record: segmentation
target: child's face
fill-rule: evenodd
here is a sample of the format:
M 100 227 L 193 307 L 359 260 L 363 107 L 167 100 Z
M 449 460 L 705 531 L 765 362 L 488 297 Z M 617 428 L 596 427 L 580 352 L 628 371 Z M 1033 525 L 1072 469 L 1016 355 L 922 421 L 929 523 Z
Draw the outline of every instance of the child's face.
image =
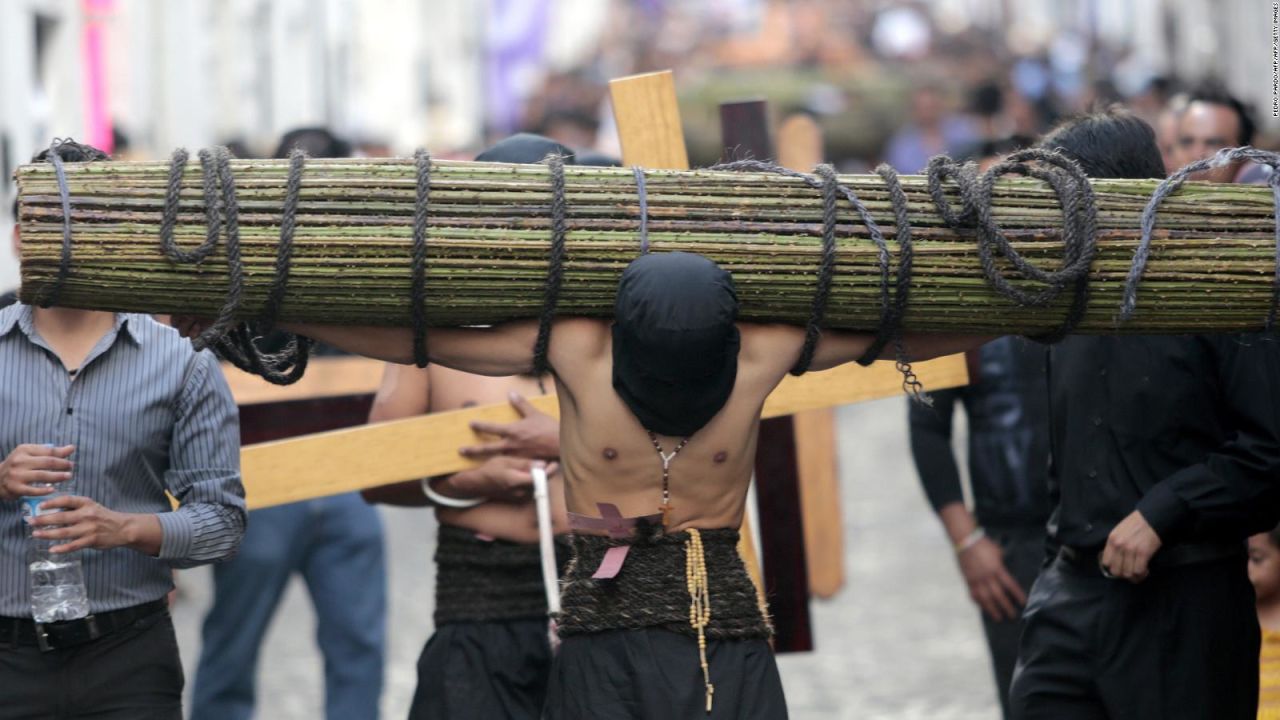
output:
M 1255 588 L 1255 592 L 1258 602 L 1280 598 L 1280 550 L 1271 541 L 1267 532 L 1249 537 L 1248 546 L 1248 576 Z

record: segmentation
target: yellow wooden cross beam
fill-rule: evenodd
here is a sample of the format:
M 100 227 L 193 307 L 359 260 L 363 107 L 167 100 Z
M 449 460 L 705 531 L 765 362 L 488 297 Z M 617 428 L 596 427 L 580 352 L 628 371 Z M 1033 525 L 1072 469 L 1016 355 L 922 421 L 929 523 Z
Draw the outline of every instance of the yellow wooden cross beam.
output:
M 246 446 L 240 454 L 249 507 L 259 508 L 357 490 L 422 477 L 454 473 L 474 466 L 474 462 L 458 454 L 457 448 L 476 442 L 469 423 L 475 420 L 510 422 L 519 419 L 515 411 L 506 403 L 440 413 Z M 901 394 L 901 377 L 892 362 L 882 361 L 865 368 L 847 365 L 798 377 L 788 376 L 765 402 L 763 417 L 772 417 Z M 967 384 L 967 370 L 962 356 L 952 356 L 912 365 L 926 388 L 940 389 Z M 530 399 L 539 408 L 558 417 L 558 402 L 554 395 Z

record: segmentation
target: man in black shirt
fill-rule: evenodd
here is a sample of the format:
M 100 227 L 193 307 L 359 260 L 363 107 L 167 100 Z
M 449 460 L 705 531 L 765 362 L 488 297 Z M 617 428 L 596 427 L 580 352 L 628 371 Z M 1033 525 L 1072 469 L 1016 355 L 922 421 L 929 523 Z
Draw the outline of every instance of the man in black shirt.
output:
M 1044 346 L 1021 338 L 1003 336 L 970 353 L 972 383 L 965 387 L 931 392 L 933 408 L 911 401 L 909 411 L 912 453 L 928 500 L 943 522 L 973 600 L 980 607 L 1003 716 L 1009 717 L 1007 698 L 1018 650 L 1021 608 L 1043 562 L 1046 523 L 1050 510 L 1046 477 L 1048 458 L 1048 428 Z M 952 419 L 957 401 L 963 403 L 968 422 L 970 476 L 973 496 L 973 513 L 965 506 L 959 470 L 951 445 Z
M 1259 631 L 1246 569 L 1245 540 L 1251 534 L 1275 527 L 1280 515 L 1280 342 L 1259 336 L 1073 337 L 1052 348 L 1050 357 L 1051 493 L 1055 506 L 1048 528 L 1056 553 L 1035 584 L 1028 600 L 1011 702 L 1016 718 L 1189 718 L 1254 719 L 1258 697 Z M 1041 143 L 1074 157 L 1091 177 L 1161 177 L 1164 168 L 1150 128 L 1133 116 L 1114 112 L 1072 120 Z

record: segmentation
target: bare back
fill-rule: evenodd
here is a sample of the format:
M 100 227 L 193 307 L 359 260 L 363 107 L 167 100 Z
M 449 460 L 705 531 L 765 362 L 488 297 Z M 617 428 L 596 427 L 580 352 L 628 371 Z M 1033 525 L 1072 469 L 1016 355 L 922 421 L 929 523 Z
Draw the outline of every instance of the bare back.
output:
M 613 503 L 625 517 L 657 514 L 661 500 L 662 460 L 645 430 L 612 386 L 612 340 L 608 321 L 570 317 L 556 322 L 551 351 L 552 364 L 556 371 L 561 413 L 561 461 L 565 470 L 568 511 L 598 518 L 598 503 Z M 735 386 L 724 407 L 702 428 L 693 434 L 670 466 L 671 506 L 668 529 L 738 527 L 742 520 L 747 490 L 753 469 L 761 409 L 766 398 L 796 361 L 803 332 L 793 327 L 740 324 L 741 345 Z M 683 438 L 657 436 L 664 452 L 671 453 Z

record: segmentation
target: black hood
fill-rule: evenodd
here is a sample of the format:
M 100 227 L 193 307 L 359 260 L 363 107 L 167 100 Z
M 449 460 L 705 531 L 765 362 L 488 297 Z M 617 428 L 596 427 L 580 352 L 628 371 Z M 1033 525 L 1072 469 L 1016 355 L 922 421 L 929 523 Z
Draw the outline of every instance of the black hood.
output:
M 543 136 L 526 133 L 521 133 L 505 138 L 477 155 L 475 160 L 481 162 L 493 162 L 530 164 L 542 162 L 548 154 L 556 154 L 562 156 L 566 165 L 576 164 L 574 152 L 565 146 Z
M 740 337 L 736 325 L 738 302 L 731 275 L 710 260 L 697 254 L 677 252 L 645 255 L 632 262 L 623 273 L 616 297 L 613 336 L 613 387 L 646 429 L 667 436 L 688 436 L 705 425 L 723 407 L 735 385 Z

